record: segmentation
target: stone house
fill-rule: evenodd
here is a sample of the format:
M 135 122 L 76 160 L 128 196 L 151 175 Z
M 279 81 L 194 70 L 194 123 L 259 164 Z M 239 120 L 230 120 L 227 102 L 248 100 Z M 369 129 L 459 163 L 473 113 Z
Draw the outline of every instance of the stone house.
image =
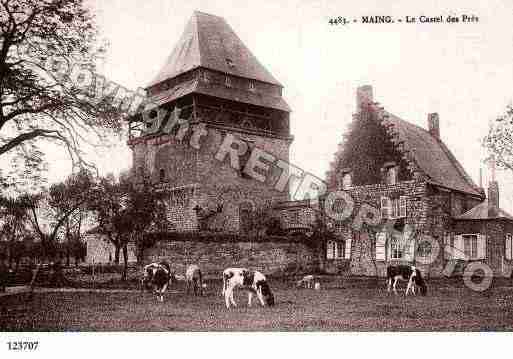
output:
M 115 246 L 108 240 L 106 235 L 101 233 L 96 227 L 85 233 L 84 240 L 86 244 L 86 253 L 85 264 L 114 264 L 115 260 Z M 136 263 L 137 261 L 135 245 L 133 243 L 129 243 L 127 247 L 128 263 Z M 120 256 L 120 263 L 123 263 L 123 258 L 121 253 Z
M 354 203 L 354 213 L 358 213 L 364 205 L 376 209 L 377 219 L 370 224 L 355 228 L 355 214 L 341 221 L 332 221 L 338 240 L 327 244 L 327 257 L 332 264 L 329 268 L 336 271 L 346 261 L 352 274 L 385 276 L 386 266 L 392 263 L 414 263 L 424 272 L 431 276 L 459 274 L 469 262 L 480 262 L 490 267 L 490 273 L 498 275 L 511 270 L 511 231 L 513 218 L 499 207 L 499 194 L 498 183 L 493 179 L 490 183 L 487 200 L 483 188 L 477 186 L 443 142 L 439 128 L 439 116 L 435 113 L 429 114 L 427 120 L 427 130 L 399 118 L 386 110 L 373 100 L 372 87 L 364 86 L 357 90 L 357 112 L 327 174 L 328 191 L 344 191 Z
M 168 201 L 168 218 L 173 227 L 169 232 L 156 235 L 156 245 L 146 252 L 146 261 L 168 258 L 179 272 L 189 263 L 199 263 L 209 272 L 216 273 L 228 266 L 248 266 L 270 273 L 319 270 L 335 273 L 347 272 L 360 275 L 384 275 L 386 266 L 391 263 L 414 263 L 426 273 L 434 276 L 457 273 L 470 261 L 488 264 L 495 275 L 512 269 L 512 217 L 499 208 L 498 184 L 492 180 L 487 201 L 484 189 L 475 184 L 441 139 L 438 113 L 428 114 L 428 131 L 399 118 L 375 103 L 370 85 L 357 89 L 357 111 L 326 177 L 327 194 L 318 201 L 290 201 L 287 166 L 293 137 L 290 132 L 290 108 L 282 97 L 283 87 L 256 58 L 221 17 L 195 11 L 165 64 L 146 90 L 150 104 L 130 119 L 128 144 L 133 154 L 132 176 L 137 179 L 147 178 L 170 193 Z M 353 205 L 350 216 L 334 220 L 327 216 L 329 194 L 343 192 Z M 297 239 L 311 235 L 320 218 L 330 234 L 320 241 L 321 251 Z M 262 243 L 261 226 L 271 217 L 278 218 L 287 237 L 270 236 Z M 374 209 L 374 221 L 355 227 L 361 211 Z M 256 167 L 251 166 L 255 152 L 267 160 Z M 342 211 L 347 204 L 342 200 L 333 205 Z

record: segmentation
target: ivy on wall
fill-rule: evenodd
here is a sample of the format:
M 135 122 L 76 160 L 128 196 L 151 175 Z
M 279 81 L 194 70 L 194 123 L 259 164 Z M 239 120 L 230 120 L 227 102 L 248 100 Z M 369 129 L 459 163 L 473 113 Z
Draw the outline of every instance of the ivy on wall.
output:
M 409 180 L 413 177 L 400 153 L 395 147 L 384 127 L 377 118 L 376 113 L 371 110 L 364 110 L 359 115 L 354 118 L 349 127 L 349 131 L 344 135 L 343 150 L 336 167 L 337 176 L 343 168 L 350 168 L 352 171 L 352 183 L 355 185 L 365 185 L 378 183 L 382 183 L 382 176 L 381 169 L 386 162 L 394 162 L 399 166 L 398 177 L 399 181 Z

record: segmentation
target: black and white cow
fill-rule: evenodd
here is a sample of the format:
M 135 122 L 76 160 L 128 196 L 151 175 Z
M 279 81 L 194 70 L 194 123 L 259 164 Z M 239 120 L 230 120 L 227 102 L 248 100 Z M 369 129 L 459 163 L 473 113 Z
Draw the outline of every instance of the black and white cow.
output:
M 192 264 L 187 267 L 185 275 L 186 287 L 186 293 L 188 294 L 191 286 L 193 286 L 194 295 L 200 294 L 201 297 L 203 294 L 203 286 L 202 273 L 198 265 Z
M 248 291 L 248 306 L 251 306 L 252 297 L 255 292 L 262 306 L 266 305 L 271 306 L 275 305 L 274 296 L 264 275 L 258 271 L 254 271 L 243 268 L 228 268 L 223 271 L 223 288 L 222 293 L 225 299 L 226 308 L 229 308 L 231 303 L 235 307 L 237 305 L 234 299 L 234 288 L 241 287 Z
M 160 301 L 163 302 L 163 295 L 166 290 L 168 286 L 170 281 L 174 279 L 174 277 L 171 272 L 169 264 L 166 262 L 159 262 L 157 263 L 151 263 L 143 267 L 143 276 L 141 280 L 141 289 L 152 290 L 156 293 Z
M 301 279 L 296 282 L 296 287 L 312 288 L 314 287 L 314 283 L 315 277 L 312 275 L 306 275 Z
M 387 282 L 388 284 L 387 289 L 389 293 L 392 288 L 394 292 L 397 295 L 396 285 L 399 280 L 408 281 L 408 283 L 405 295 L 408 295 L 410 289 L 415 296 L 415 286 L 418 286 L 422 295 L 426 295 L 427 291 L 427 287 L 425 282 L 422 277 L 421 273 L 415 266 L 409 265 L 392 265 L 387 267 Z

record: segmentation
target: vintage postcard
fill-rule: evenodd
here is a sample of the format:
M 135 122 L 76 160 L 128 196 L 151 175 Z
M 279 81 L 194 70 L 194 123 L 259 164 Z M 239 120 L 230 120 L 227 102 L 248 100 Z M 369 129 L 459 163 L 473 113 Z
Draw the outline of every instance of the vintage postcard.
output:
M 396 339 L 409 337 L 405 332 L 507 332 L 513 330 L 513 94 L 511 85 L 513 78 L 513 2 L 508 0 L 478 1 L 332 1 L 324 0 L 238 1 L 0 0 L 0 330 L 5 336 L 0 353 L 44 352 L 43 332 L 125 332 L 132 341 L 142 340 L 140 332 L 275 332 L 402 332 Z M 272 334 L 240 339 L 258 351 Z M 181 337 L 167 337 L 175 346 Z

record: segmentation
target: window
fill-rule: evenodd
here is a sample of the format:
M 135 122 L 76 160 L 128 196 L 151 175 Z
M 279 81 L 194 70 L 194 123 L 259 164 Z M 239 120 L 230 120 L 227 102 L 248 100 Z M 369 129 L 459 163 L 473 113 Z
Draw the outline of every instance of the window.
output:
M 383 219 L 392 217 L 391 216 L 392 208 L 392 204 L 390 198 L 386 197 L 381 197 L 381 216 Z
M 225 86 L 228 87 L 232 87 L 231 78 L 228 76 L 226 76 L 225 79 Z
M 431 243 L 427 241 L 423 241 L 417 245 L 417 256 L 420 257 L 430 257 L 432 248 Z
M 478 236 L 476 235 L 463 235 L 464 253 L 465 257 L 469 259 L 472 259 L 477 258 L 477 252 Z
M 293 225 L 297 225 L 300 224 L 300 211 L 296 210 L 290 212 L 290 220 Z
M 160 182 L 164 182 L 166 180 L 165 171 L 164 169 L 160 169 L 159 174 L 159 180 Z
M 255 91 L 255 86 L 254 81 L 251 81 L 250 79 L 249 84 L 249 91 Z
M 329 259 L 340 259 L 344 258 L 345 250 L 344 245 L 346 244 L 342 241 L 328 241 L 327 244 L 327 249 L 326 258 Z
M 397 167 L 394 162 L 386 162 L 382 169 L 383 173 L 383 179 L 385 184 L 393 185 L 397 183 Z
M 211 82 L 210 81 L 210 78 L 208 72 L 206 71 L 202 71 L 202 80 L 207 83 Z
M 347 172 L 349 173 L 344 173 L 342 179 L 342 189 L 345 190 L 349 189 L 352 186 L 352 182 L 351 173 Z
M 507 233 L 506 235 L 505 244 L 505 258 L 512 261 L 513 257 L 512 233 Z
M 398 237 L 392 238 L 390 242 L 391 243 L 390 248 L 390 258 L 393 259 L 402 259 L 404 255 L 404 249 L 402 244 Z
M 407 200 L 406 196 L 400 196 L 399 198 L 391 200 L 390 198 L 386 197 L 381 197 L 381 217 L 385 219 L 386 218 L 394 219 L 399 218 L 406 218 Z
M 230 67 L 235 67 L 235 65 L 231 59 L 230 58 L 226 58 L 226 64 Z
M 481 234 L 466 234 L 462 235 L 457 235 L 454 241 L 453 253 L 452 257 L 456 259 L 469 260 L 473 260 L 482 259 L 486 258 L 486 236 Z

